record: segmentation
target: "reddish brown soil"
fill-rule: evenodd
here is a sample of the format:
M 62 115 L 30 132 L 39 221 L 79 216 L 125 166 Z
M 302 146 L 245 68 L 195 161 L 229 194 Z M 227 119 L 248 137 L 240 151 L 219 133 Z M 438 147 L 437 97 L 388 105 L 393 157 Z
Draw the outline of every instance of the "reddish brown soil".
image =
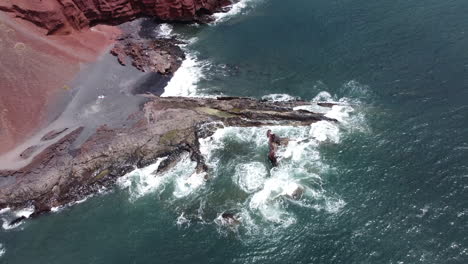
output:
M 97 59 L 99 55 L 107 51 L 115 38 L 120 33 L 117 28 L 109 26 L 98 26 L 82 32 L 77 32 L 69 35 L 51 36 L 46 36 L 45 31 L 28 22 L 10 17 L 5 13 L 0 12 L 0 154 L 7 152 L 30 136 L 45 123 L 47 106 L 53 101 L 58 93 L 69 90 L 68 85 L 80 69 L 80 63 L 90 62 Z

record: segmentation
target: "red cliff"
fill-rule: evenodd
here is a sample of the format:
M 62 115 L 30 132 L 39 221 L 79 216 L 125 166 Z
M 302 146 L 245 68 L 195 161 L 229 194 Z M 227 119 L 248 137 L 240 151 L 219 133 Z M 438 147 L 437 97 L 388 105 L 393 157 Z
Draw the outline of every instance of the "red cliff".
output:
M 203 20 L 205 16 L 220 10 L 232 2 L 228 0 L 2 0 L 0 3 L 0 10 L 12 13 L 16 16 L 31 22 L 47 30 L 48 34 L 67 34 L 74 30 L 79 30 L 90 27 L 97 24 L 109 24 L 113 25 L 122 23 L 139 17 L 150 16 L 165 21 L 192 21 Z

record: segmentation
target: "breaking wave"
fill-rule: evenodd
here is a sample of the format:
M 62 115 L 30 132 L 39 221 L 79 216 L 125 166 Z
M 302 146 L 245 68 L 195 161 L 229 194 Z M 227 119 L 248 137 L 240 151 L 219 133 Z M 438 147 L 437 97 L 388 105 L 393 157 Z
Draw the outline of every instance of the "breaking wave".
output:
M 150 193 L 161 194 L 167 190 L 172 192 L 173 197 L 178 198 L 183 198 L 195 192 L 205 184 L 205 174 L 195 172 L 196 163 L 191 160 L 189 154 L 185 153 L 181 158 L 177 165 L 165 172 L 157 173 L 157 170 L 162 162 L 168 157 L 159 158 L 155 163 L 140 169 L 136 169 L 122 177 L 118 179 L 117 184 L 122 189 L 128 189 L 130 196 L 130 200 L 134 201 Z
M 158 189 L 162 185 L 166 179 L 156 174 L 156 170 L 157 170 L 161 162 L 167 158 L 159 158 L 155 163 L 143 168 L 139 169 L 138 168 L 118 179 L 117 183 L 120 187 L 124 189 L 128 189 L 131 195 L 132 200 L 136 199 L 148 193 Z
M 9 208 L 5 208 L 1 210 L 0 209 L 0 214 L 2 218 L 2 227 L 5 231 L 6 230 L 14 229 L 20 226 L 23 222 L 24 221 L 20 221 L 12 225 L 9 224 L 14 220 L 19 218 L 22 217 L 26 219 L 30 217 L 34 212 L 34 207 L 29 207 L 27 208 L 20 209 L 14 211 Z
M 265 100 L 274 102 L 278 102 L 291 101 L 298 99 L 297 97 L 294 97 L 288 94 L 270 94 L 262 97 L 262 100 Z
M 190 50 L 187 46 L 198 40 L 196 38 L 186 39 L 182 36 L 173 32 L 173 26 L 165 23 L 166 24 L 160 24 L 156 29 L 156 34 L 160 37 L 165 38 L 169 38 L 176 36 L 184 41 L 186 43 L 178 45 L 184 50 L 186 57 L 179 68 L 174 74 L 164 89 L 163 97 L 174 96 L 200 97 L 201 95 L 198 93 L 197 88 L 198 82 L 205 77 L 204 70 L 210 67 L 210 62 L 206 60 L 200 60 L 195 52 Z
M 230 176 L 235 187 L 247 194 L 246 198 L 238 203 L 237 207 L 230 206 L 230 210 L 237 213 L 238 218 L 248 230 L 257 230 L 269 223 L 275 226 L 287 227 L 297 222 L 296 214 L 289 208 L 293 205 L 333 214 L 339 213 L 346 204 L 339 194 L 333 193 L 323 188 L 323 182 L 326 176 L 333 168 L 321 157 L 321 146 L 328 144 L 339 144 L 342 140 L 344 135 L 357 131 L 366 132 L 367 128 L 364 115 L 359 109 L 360 101 L 347 98 L 337 98 L 326 92 L 321 92 L 312 100 L 310 105 L 302 106 L 297 108 L 323 113 L 328 117 L 336 119 L 339 123 L 324 121 L 319 121 L 308 127 L 276 126 L 261 128 L 246 128 L 228 127 L 217 130 L 210 138 L 200 139 L 201 151 L 211 169 L 212 177 L 217 178 L 226 177 L 226 171 L 234 171 Z M 278 151 L 280 166 L 272 168 L 266 157 L 268 146 L 266 135 L 268 128 L 279 136 L 290 139 L 289 144 Z M 275 101 L 283 101 L 296 100 L 297 98 L 284 94 L 274 94 L 265 96 L 261 99 Z M 319 106 L 318 102 L 334 102 L 332 107 Z M 237 152 L 234 156 L 226 152 L 233 149 Z
M 190 97 L 201 96 L 197 91 L 197 86 L 199 81 L 203 79 L 204 75 L 204 68 L 209 67 L 209 62 L 207 61 L 199 60 L 194 52 L 186 50 L 186 57 L 179 69 L 175 73 L 167 85 L 164 89 L 164 92 L 161 96 L 165 97 L 170 96 L 186 96 Z
M 217 24 L 228 20 L 235 16 L 240 15 L 238 14 L 243 14 L 249 11 L 254 7 L 255 3 L 260 2 L 257 0 L 240 0 L 232 5 L 228 12 L 224 12 L 216 13 L 213 15 L 215 18 L 215 22 L 214 20 L 213 24 Z
M 186 52 L 186 57 L 179 69 L 176 72 L 164 89 L 163 97 L 172 96 L 203 97 L 209 97 L 210 95 L 201 93 L 197 88 L 198 83 L 206 77 L 205 73 L 212 66 L 210 60 L 203 60 L 199 59 L 196 53 L 187 47 L 197 41 L 197 38 L 188 39 L 181 35 L 174 33 L 173 26 L 169 24 L 165 23 L 159 25 L 156 29 L 156 33 L 159 37 L 168 38 L 175 36 L 187 43 L 179 46 Z M 227 12 L 214 13 L 215 20 L 212 24 L 214 25 L 228 20 L 235 16 L 252 9 L 259 0 L 240 0 L 231 6 L 230 10 Z

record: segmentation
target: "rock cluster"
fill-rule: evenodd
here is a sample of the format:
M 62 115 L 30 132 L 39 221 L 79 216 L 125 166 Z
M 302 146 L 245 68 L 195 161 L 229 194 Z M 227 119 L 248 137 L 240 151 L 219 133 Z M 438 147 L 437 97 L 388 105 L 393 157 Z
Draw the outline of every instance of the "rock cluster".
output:
M 67 34 L 74 30 L 79 30 L 90 27 L 97 24 L 109 24 L 114 25 L 129 21 L 139 17 L 149 16 L 164 21 L 176 21 L 181 22 L 202 21 L 206 21 L 212 13 L 221 11 L 232 3 L 228 0 L 2 0 L 0 3 L 0 10 L 13 13 L 16 16 L 31 22 L 47 30 L 48 34 Z

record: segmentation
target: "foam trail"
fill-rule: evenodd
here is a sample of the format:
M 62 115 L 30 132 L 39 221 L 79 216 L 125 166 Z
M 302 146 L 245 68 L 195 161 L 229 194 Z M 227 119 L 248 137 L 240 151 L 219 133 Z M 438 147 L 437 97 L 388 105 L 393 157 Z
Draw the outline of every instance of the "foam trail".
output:
M 190 224 L 190 220 L 189 220 L 184 216 L 184 212 L 183 211 L 179 217 L 178 217 L 176 222 L 177 226 L 181 227 L 185 225 L 189 226 Z
M 5 218 L 2 218 L 2 227 L 4 230 L 8 230 L 16 228 L 21 225 L 21 222 L 17 223 L 13 225 L 10 225 L 10 223 L 11 221 Z
M 84 203 L 86 201 L 90 198 L 95 196 L 96 194 L 91 194 L 87 196 L 86 196 L 80 200 L 71 202 L 67 204 L 59 206 L 53 207 L 51 208 L 51 212 L 56 213 L 57 213 L 68 207 L 78 204 Z M 100 187 L 102 188 L 99 188 L 97 194 L 101 194 L 105 193 L 109 190 L 108 189 L 104 187 Z
M 0 243 L 0 259 L 6 252 L 6 250 L 4 246 L 2 246 L 4 245 Z

